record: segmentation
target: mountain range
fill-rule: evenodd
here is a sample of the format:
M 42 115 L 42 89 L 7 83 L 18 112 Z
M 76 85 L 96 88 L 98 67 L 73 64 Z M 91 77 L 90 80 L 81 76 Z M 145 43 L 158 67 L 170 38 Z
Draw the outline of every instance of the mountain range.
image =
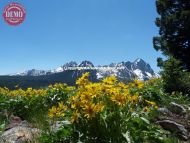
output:
M 74 85 L 77 78 L 79 78 L 82 74 L 86 72 L 90 72 L 90 80 L 95 81 L 101 80 L 102 78 L 113 75 L 117 77 L 120 81 L 124 81 L 126 82 L 136 78 L 140 80 L 147 80 L 153 77 L 157 77 L 159 75 L 158 74 L 154 72 L 154 71 L 149 64 L 142 59 L 138 58 L 133 62 L 128 61 L 124 61 L 117 63 L 112 63 L 108 65 L 104 65 L 94 66 L 92 62 L 86 60 L 79 63 L 79 64 L 73 61 L 67 63 L 55 69 L 51 70 L 41 70 L 33 69 L 22 72 L 17 73 L 3 76 L 0 76 L 0 87 L 5 86 L 10 88 L 14 88 L 16 84 L 23 88 L 32 87 L 37 88 L 46 86 L 49 84 L 53 84 L 57 82 L 66 83 L 70 85 Z

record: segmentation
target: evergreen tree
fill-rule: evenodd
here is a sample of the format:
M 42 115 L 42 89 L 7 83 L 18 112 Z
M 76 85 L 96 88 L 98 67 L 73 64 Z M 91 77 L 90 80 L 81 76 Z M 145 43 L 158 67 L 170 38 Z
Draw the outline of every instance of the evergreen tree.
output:
M 181 66 L 181 62 L 172 57 L 169 58 L 169 59 L 164 62 L 163 63 L 162 68 L 163 66 L 164 71 L 161 72 L 162 77 L 164 82 L 164 87 L 166 91 L 170 93 L 175 91 L 176 92 L 181 92 L 185 94 L 189 94 L 190 90 L 190 80 L 189 73 L 183 70 Z
M 159 28 L 159 37 L 155 37 L 153 38 L 154 48 L 157 50 L 161 50 L 164 55 L 168 56 L 172 56 L 177 59 L 181 61 L 182 67 L 187 70 L 190 71 L 190 0 L 157 0 L 156 3 L 157 11 L 160 16 L 161 17 L 156 18 L 156 24 Z
M 162 78 L 163 76 L 165 90 L 168 92 L 177 91 L 185 93 L 188 93 L 190 88 L 190 73 L 189 75 L 190 67 L 190 0 L 156 0 L 156 5 L 159 16 L 156 20 L 156 24 L 159 28 L 159 36 L 153 38 L 153 42 L 154 46 L 155 49 L 160 51 L 166 56 L 167 60 L 164 61 L 160 58 L 158 58 L 158 66 L 159 66 L 164 70 L 161 72 Z

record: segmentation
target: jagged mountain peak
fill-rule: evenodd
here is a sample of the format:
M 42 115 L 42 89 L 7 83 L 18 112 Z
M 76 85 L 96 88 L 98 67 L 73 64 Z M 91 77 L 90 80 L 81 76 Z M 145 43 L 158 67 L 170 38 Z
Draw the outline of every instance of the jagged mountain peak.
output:
M 127 61 L 123 61 L 119 63 L 115 64 L 115 63 L 110 64 L 110 67 L 115 67 L 115 69 L 99 70 L 98 71 L 97 77 L 102 78 L 110 75 L 114 75 L 121 79 L 128 80 L 135 78 L 137 78 L 141 80 L 146 80 L 151 78 L 155 76 L 157 76 L 156 75 L 153 70 L 148 63 L 146 63 L 143 59 L 139 58 L 133 62 Z
M 117 65 L 121 67 L 124 66 L 122 67 L 130 68 L 132 63 L 129 61 L 123 61 L 117 64 Z
M 93 63 L 89 61 L 85 60 L 83 61 L 77 66 L 82 67 L 94 67 Z
M 78 65 L 77 62 L 73 61 L 71 61 L 63 65 L 63 67 L 76 67 Z
M 137 59 L 133 62 L 133 64 L 141 66 L 139 65 L 146 65 L 147 64 L 143 59 L 139 58 Z
M 46 71 L 44 70 L 30 69 L 32 70 L 27 70 L 23 72 L 19 73 L 19 75 L 20 75 L 27 76 L 25 75 L 30 76 L 38 76 L 46 74 Z M 17 74 L 18 76 L 18 73 Z
M 116 63 L 113 63 L 109 64 L 109 67 L 114 67 L 118 64 Z
M 150 65 L 147 63 L 142 59 L 139 58 L 134 61 L 132 66 L 133 70 L 140 70 L 145 73 L 152 74 L 153 76 L 154 72 Z
M 143 60 L 144 59 L 138 58 L 133 62 L 135 63 L 139 63 L 139 62 L 143 63 L 147 63 Z
M 97 79 L 103 78 L 108 76 L 113 75 L 119 78 L 120 79 L 129 80 L 134 78 L 135 77 L 142 80 L 146 80 L 151 78 L 152 77 L 157 76 L 157 75 L 153 70 L 150 65 L 140 58 L 139 58 L 132 62 L 128 61 L 124 61 L 117 63 L 112 63 L 108 65 L 102 65 L 96 66 L 97 69 L 93 72 L 96 72 Z M 28 70 L 24 72 L 15 74 L 17 76 L 37 76 L 54 74 L 64 72 L 69 70 L 69 67 L 74 67 L 73 74 L 74 75 L 81 75 L 77 72 L 85 72 L 85 70 L 83 71 L 79 71 L 81 70 L 80 67 L 95 67 L 91 61 L 85 60 L 78 64 L 74 61 L 69 62 L 64 64 L 64 65 L 57 68 L 53 70 L 47 70 L 49 71 L 42 70 L 38 70 L 34 69 Z

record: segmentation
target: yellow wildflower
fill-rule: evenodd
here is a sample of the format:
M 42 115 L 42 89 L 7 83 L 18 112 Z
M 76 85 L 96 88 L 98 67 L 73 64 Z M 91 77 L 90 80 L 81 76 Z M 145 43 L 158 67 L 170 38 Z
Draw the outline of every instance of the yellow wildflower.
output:
M 115 76 L 112 76 L 104 78 L 102 82 L 105 84 L 112 85 L 116 83 L 117 81 L 116 77 Z
M 159 109 L 158 108 L 157 104 L 156 106 L 154 106 L 155 109 Z
M 69 100 L 70 101 L 70 105 L 72 109 L 79 109 L 81 107 L 81 103 L 79 99 L 79 95 L 74 95 L 76 96 L 71 96 Z
M 90 94 L 82 94 L 80 97 L 82 103 L 85 103 L 91 101 L 91 97 Z
M 156 103 L 151 101 L 145 100 L 145 102 L 152 106 L 156 106 Z
M 77 80 L 76 83 L 77 85 L 82 86 L 83 86 L 89 83 L 89 79 L 88 81 L 89 76 L 89 72 L 86 72 L 86 73 L 82 75 L 82 77 Z
M 126 104 L 127 103 L 127 99 L 126 96 L 125 96 L 121 94 L 115 94 L 110 97 L 113 102 L 120 106 L 122 106 Z
M 55 106 L 53 106 L 50 110 L 49 108 L 48 116 L 51 118 L 55 117 L 57 112 L 57 110 Z
M 58 109 L 62 110 L 66 110 L 68 108 L 62 103 L 64 102 L 59 102 L 58 105 Z
M 131 95 L 130 101 L 133 103 L 137 103 L 138 101 L 138 95 L 137 94 L 132 96 Z
M 73 101 L 71 104 L 71 108 L 77 110 L 75 109 L 79 109 L 82 105 L 82 102 L 78 101 Z
M 144 106 L 144 111 L 146 112 L 150 112 L 150 108 L 146 106 L 145 108 Z
M 84 116 L 88 118 L 90 118 L 94 117 L 96 113 L 95 108 L 95 104 L 86 104 L 83 109 L 84 111 L 85 116 L 84 114 Z
M 103 111 L 104 107 L 103 103 L 99 102 L 101 103 L 96 104 L 96 112 L 100 112 Z
M 72 116 L 71 118 L 71 122 L 74 123 L 74 122 L 78 123 L 78 120 L 80 116 L 80 112 L 79 114 L 78 111 L 75 111 Z
M 83 110 L 84 116 L 89 119 L 93 117 L 95 117 L 95 115 L 99 112 L 103 110 L 104 106 L 103 105 L 99 103 L 100 104 L 88 103 L 84 105 Z
M 51 118 L 57 117 L 61 117 L 65 116 L 65 112 L 67 109 L 67 107 L 62 103 L 64 102 L 59 102 L 58 105 L 58 107 L 54 106 L 50 109 L 49 108 L 48 116 Z
M 139 88 L 139 89 L 143 87 L 144 85 L 144 83 L 142 81 L 138 80 L 134 80 L 133 82 L 135 87 Z

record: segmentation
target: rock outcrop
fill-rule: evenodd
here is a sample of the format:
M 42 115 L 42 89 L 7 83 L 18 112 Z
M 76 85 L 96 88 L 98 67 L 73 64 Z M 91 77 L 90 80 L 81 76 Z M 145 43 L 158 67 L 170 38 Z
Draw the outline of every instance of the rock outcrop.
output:
M 11 117 L 9 122 L 10 122 L 5 129 L 5 130 L 1 136 L 0 137 L 0 143 L 21 143 L 30 142 L 34 140 L 34 139 L 40 135 L 40 130 L 36 128 L 31 127 L 31 126 L 27 121 L 23 121 L 18 117 L 13 116 Z
M 163 128 L 172 132 L 182 140 L 186 141 L 190 139 L 190 122 L 189 118 L 190 116 L 189 108 L 184 105 L 176 104 L 178 103 L 171 102 L 167 108 L 159 108 L 158 110 L 159 114 L 157 123 L 161 125 Z

